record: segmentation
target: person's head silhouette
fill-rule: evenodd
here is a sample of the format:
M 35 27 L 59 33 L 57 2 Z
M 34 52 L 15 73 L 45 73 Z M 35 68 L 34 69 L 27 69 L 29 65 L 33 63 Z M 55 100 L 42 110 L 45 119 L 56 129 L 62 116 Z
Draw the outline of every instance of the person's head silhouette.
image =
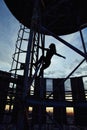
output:
M 49 46 L 50 50 L 57 52 L 56 51 L 56 47 L 54 43 L 51 43 Z

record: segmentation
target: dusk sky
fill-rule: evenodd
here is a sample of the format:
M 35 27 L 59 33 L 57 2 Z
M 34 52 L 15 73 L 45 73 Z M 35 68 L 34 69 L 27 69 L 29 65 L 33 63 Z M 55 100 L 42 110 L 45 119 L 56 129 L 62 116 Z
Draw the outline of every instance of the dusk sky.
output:
M 5 4 L 3 0 L 0 0 L 0 70 L 7 71 L 9 71 L 11 67 L 12 57 L 13 54 L 15 50 L 15 45 L 20 24 L 18 20 L 14 17 Z M 50 66 L 50 67 L 45 70 L 45 76 L 48 77 L 54 78 L 54 77 L 58 78 L 62 77 L 66 77 L 82 60 L 84 58 L 69 48 L 67 47 L 62 43 L 61 43 L 54 38 L 50 36 L 46 36 L 46 47 L 49 47 L 50 42 L 55 43 L 57 50 L 58 53 L 65 56 L 67 58 L 65 59 L 55 56 L 53 56 L 51 65 Z M 68 35 L 62 36 L 60 36 L 64 39 L 82 51 L 83 51 L 82 42 L 81 43 L 80 33 L 78 32 Z M 85 61 L 73 75 L 74 76 L 76 76 L 87 75 L 87 64 Z M 84 29 L 83 30 L 83 34 L 86 47 L 87 45 L 87 28 L 86 28 Z

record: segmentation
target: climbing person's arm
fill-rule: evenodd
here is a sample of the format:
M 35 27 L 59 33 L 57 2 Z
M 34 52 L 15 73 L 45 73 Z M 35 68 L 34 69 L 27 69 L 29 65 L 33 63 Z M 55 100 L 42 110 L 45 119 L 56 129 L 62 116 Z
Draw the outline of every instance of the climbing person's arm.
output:
M 49 48 L 44 48 L 38 45 L 34 45 L 37 46 L 41 49 L 44 49 L 46 52 L 48 49 Z
M 57 53 L 54 54 L 56 55 L 65 59 L 66 59 L 66 57 L 61 55 Z

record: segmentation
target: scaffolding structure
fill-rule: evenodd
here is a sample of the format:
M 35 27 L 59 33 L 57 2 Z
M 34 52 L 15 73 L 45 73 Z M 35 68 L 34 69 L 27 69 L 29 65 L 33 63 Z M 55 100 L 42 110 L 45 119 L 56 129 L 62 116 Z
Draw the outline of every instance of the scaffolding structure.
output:
M 10 107 L 9 110 L 10 115 L 11 113 L 11 118 L 9 123 L 13 123 L 15 130 L 37 130 L 35 129 L 42 130 L 51 130 L 50 126 L 48 128 L 46 119 L 49 118 L 53 126 L 51 126 L 53 129 L 64 130 L 63 126 L 67 124 L 66 117 L 66 107 L 74 107 L 75 111 L 75 115 L 76 125 L 80 125 L 81 121 L 82 122 L 81 126 L 86 125 L 85 119 L 82 123 L 83 117 L 87 118 L 87 114 L 86 110 L 87 108 L 86 93 L 84 93 L 84 87 L 83 83 L 82 78 L 75 79 L 71 79 L 72 93 L 72 97 L 73 97 L 72 101 L 69 101 L 65 100 L 65 95 L 64 84 L 66 80 L 70 78 L 70 77 L 79 67 L 87 58 L 86 49 L 84 41 L 82 32 L 82 28 L 86 27 L 86 24 L 84 25 L 78 23 L 84 52 L 83 52 L 69 43 L 58 36 L 59 35 L 53 32 L 55 31 L 50 31 L 49 29 L 42 25 L 41 20 L 42 20 L 41 7 L 42 7 L 44 11 L 45 7 L 46 9 L 44 0 L 35 0 L 33 6 L 33 11 L 31 19 L 30 29 L 28 29 L 25 25 L 21 24 L 19 29 L 17 41 L 16 40 L 15 52 L 13 56 L 12 66 L 11 67 L 9 79 L 9 85 L 6 97 L 5 98 L 8 102 L 5 103 L 4 108 L 8 103 Z M 48 35 L 52 36 L 62 43 L 68 47 L 73 50 L 84 58 L 73 70 L 71 73 L 66 76 L 66 78 L 60 79 L 53 79 L 53 91 L 49 93 L 46 92 L 46 80 L 44 77 L 44 73 L 39 77 L 38 78 L 38 73 L 42 64 L 44 63 L 42 63 L 38 66 L 34 66 L 34 65 L 39 58 L 39 54 L 40 54 L 44 55 L 45 41 L 45 35 Z M 46 107 L 54 107 L 54 111 L 53 116 L 46 112 Z M 84 115 L 82 112 L 83 110 L 86 115 L 86 116 L 81 117 L 82 119 L 80 120 L 79 114 L 82 113 L 81 116 Z M 78 90 L 77 92 L 73 85 L 79 86 L 79 92 Z M 33 114 L 29 113 L 29 108 L 32 107 L 32 113 Z M 30 4 L 26 0 L 26 4 Z M 77 110 L 79 106 L 81 109 Z M 55 3 L 57 1 L 56 0 L 53 2 Z M 58 4 L 61 4 L 62 0 L 61 2 Z M 74 30 L 75 32 L 75 28 L 74 26 Z M 16 117 L 15 113 L 17 113 Z M 54 8 L 53 6 L 52 11 Z M 48 14 L 50 14 L 49 11 Z M 78 101 L 80 100 L 81 102 Z

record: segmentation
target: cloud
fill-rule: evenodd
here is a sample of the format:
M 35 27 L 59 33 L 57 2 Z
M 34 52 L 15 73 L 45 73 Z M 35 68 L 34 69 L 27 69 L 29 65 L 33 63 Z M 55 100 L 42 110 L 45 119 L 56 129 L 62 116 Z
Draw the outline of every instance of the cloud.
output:
M 56 70 L 55 72 L 55 70 L 50 71 L 52 70 L 49 70 L 43 74 L 45 74 L 45 76 L 50 76 L 53 75 L 51 76 L 55 75 Z
M 73 74 L 72 76 L 82 76 L 87 75 L 87 66 L 86 62 L 83 62 L 79 67 Z

